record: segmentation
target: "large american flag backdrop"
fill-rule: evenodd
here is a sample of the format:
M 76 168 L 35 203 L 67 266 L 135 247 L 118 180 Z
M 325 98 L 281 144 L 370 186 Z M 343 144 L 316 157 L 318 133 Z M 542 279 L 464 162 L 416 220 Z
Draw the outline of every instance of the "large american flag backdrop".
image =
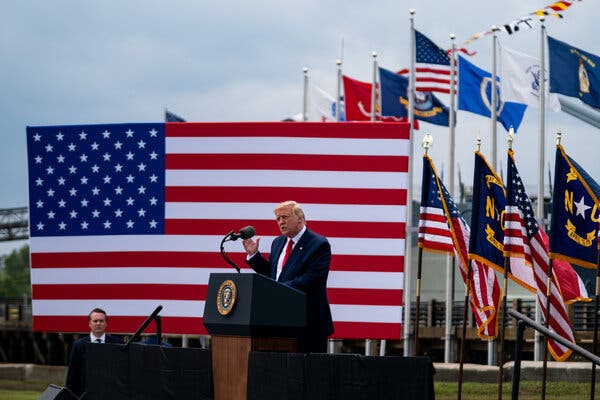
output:
M 133 333 L 158 304 L 162 304 L 162 328 L 166 334 L 205 334 L 202 318 L 209 273 L 233 271 L 220 256 L 219 245 L 225 233 L 252 224 L 261 238 L 261 252 L 268 253 L 271 241 L 278 233 L 273 214 L 274 205 L 290 198 L 304 205 L 309 227 L 329 238 L 333 254 L 328 287 L 337 338 L 399 339 L 401 334 L 406 196 L 409 143 L 409 125 L 401 123 L 162 123 L 27 127 L 33 327 L 37 331 L 87 331 L 87 313 L 96 306 L 108 312 L 110 332 Z M 228 242 L 226 252 L 248 274 L 241 242 Z

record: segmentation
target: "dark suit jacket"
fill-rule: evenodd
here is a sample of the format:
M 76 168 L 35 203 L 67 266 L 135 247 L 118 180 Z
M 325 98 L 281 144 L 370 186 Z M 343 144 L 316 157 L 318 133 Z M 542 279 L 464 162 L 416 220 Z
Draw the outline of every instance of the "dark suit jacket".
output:
M 334 329 L 326 289 L 327 280 L 331 258 L 331 246 L 325 237 L 306 229 L 287 260 L 286 264 L 277 280 L 282 283 L 302 291 L 306 294 L 307 308 L 307 335 L 314 338 L 325 338 L 333 333 Z M 273 279 L 276 277 L 278 260 L 287 240 L 286 236 L 282 235 L 273 240 L 269 261 L 259 253 L 246 262 L 257 272 Z
M 66 380 L 66 386 L 75 394 L 79 397 L 86 391 L 85 374 L 85 367 L 86 363 L 85 358 L 85 344 L 92 342 L 89 334 L 75 341 L 72 346 Z M 106 334 L 105 339 L 105 343 L 124 343 L 120 338 Z

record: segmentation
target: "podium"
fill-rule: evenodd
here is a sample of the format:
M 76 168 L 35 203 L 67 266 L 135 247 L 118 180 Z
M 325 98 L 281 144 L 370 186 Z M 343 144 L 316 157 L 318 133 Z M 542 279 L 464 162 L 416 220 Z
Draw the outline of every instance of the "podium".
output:
M 210 275 L 204 310 L 203 322 L 207 330 L 211 335 L 211 347 L 214 400 L 247 399 L 248 356 L 251 351 L 296 352 L 298 348 L 298 338 L 302 333 L 306 324 L 306 301 L 304 293 L 259 274 L 253 273 L 214 273 Z

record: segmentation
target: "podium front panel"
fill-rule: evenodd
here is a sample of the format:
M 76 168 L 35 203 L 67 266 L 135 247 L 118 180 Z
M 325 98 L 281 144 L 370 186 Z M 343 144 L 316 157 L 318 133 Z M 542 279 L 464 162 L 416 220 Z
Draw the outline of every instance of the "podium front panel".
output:
M 298 337 L 306 325 L 306 301 L 304 293 L 256 273 L 211 274 L 209 280 L 203 318 L 203 322 L 210 334 L 238 336 L 263 336 Z

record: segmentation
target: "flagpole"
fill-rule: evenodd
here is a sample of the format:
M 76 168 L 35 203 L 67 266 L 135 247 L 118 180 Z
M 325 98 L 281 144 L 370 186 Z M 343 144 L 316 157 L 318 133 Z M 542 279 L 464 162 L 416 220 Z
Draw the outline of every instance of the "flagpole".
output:
M 304 78 L 303 97 L 303 111 L 302 115 L 303 121 L 308 121 L 308 68 L 304 66 L 303 71 Z
M 341 100 L 341 91 L 342 69 L 342 62 L 341 58 L 336 60 L 337 70 L 337 85 L 336 106 L 336 121 L 340 123 L 341 117 L 341 112 L 340 108 Z
M 502 311 L 501 318 L 499 318 L 500 328 L 500 356 L 498 372 L 498 400 L 502 400 L 503 368 L 505 360 L 505 352 L 504 348 L 505 344 L 506 321 L 507 309 L 508 274 L 510 266 L 510 259 L 505 254 L 504 259 L 503 284 Z M 512 148 L 512 143 L 514 139 L 514 131 L 511 126 L 508 136 L 508 145 L 509 153 Z
M 377 54 L 374 50 L 372 53 L 373 65 L 372 89 L 371 92 L 371 122 L 375 122 L 376 118 L 377 106 L 376 108 L 377 100 Z
M 598 258 L 596 269 L 597 274 L 596 277 L 595 305 L 594 316 L 594 325 L 593 348 L 593 354 L 598 354 L 598 330 L 599 320 L 600 298 L 600 252 Z M 595 363 L 592 363 L 592 372 L 591 383 L 590 400 L 594 400 L 595 395 L 596 373 L 596 367 Z
M 494 169 L 497 170 L 497 114 L 498 104 L 496 60 L 497 54 L 497 36 L 496 32 L 499 30 L 496 26 L 492 26 L 493 38 L 492 64 L 491 101 L 491 163 Z M 495 365 L 495 341 L 488 341 L 488 365 Z
M 414 117 L 415 59 L 415 54 L 414 9 L 410 9 L 410 29 L 409 33 L 410 43 L 410 66 L 409 89 L 409 106 L 408 110 L 409 130 L 409 145 L 410 151 L 408 167 L 408 180 L 407 191 L 406 214 L 405 252 L 404 261 L 404 304 L 403 308 L 404 314 L 403 339 L 404 346 L 403 351 L 404 356 L 411 356 L 410 329 L 411 311 L 412 247 L 412 204 L 413 166 L 412 168 L 414 149 L 414 131 L 413 127 L 414 123 Z
M 495 171 L 497 169 L 497 112 L 498 104 L 497 81 L 497 70 L 496 66 L 497 46 L 497 33 L 498 29 L 496 26 L 492 26 L 493 37 L 492 38 L 493 43 L 492 50 L 492 61 L 491 94 L 491 164 Z
M 373 66 L 372 87 L 371 92 L 371 122 L 376 122 L 377 106 L 377 52 L 374 51 L 372 52 Z M 370 339 L 365 339 L 365 355 L 373 355 L 373 341 Z
M 414 339 L 414 356 L 418 356 L 419 327 L 420 313 L 420 297 L 421 289 L 422 267 L 422 262 L 423 248 L 419 245 L 418 256 L 417 281 L 416 282 L 416 309 L 415 316 Z M 432 136 L 426 132 L 422 142 L 422 146 L 425 151 L 425 155 L 427 156 L 429 147 L 431 146 L 433 141 Z
M 451 197 L 455 199 L 454 192 L 454 186 L 455 142 L 455 85 L 456 70 L 455 59 L 455 34 L 450 34 L 451 43 L 450 64 L 451 62 L 450 77 L 450 108 L 449 123 L 450 127 L 449 148 L 449 160 L 450 164 L 449 169 L 448 189 Z M 449 364 L 452 360 L 452 330 L 453 289 L 454 265 L 455 257 L 448 255 L 446 258 L 446 300 L 445 329 L 444 362 Z
M 544 164 L 545 134 L 545 27 L 544 22 L 545 18 L 541 15 L 540 20 L 541 24 L 540 31 L 540 48 L 539 93 L 539 122 L 538 157 L 539 157 L 538 166 L 538 194 L 537 211 L 538 225 L 543 226 L 544 214 L 544 177 L 543 168 Z M 545 320 L 544 326 L 547 328 L 550 326 L 549 321 L 550 315 L 552 275 L 553 261 L 550 260 L 548 269 L 547 280 L 547 284 Z M 543 353 L 542 386 L 541 399 L 544 400 L 546 396 L 547 366 L 548 360 L 548 352 L 547 348 L 548 342 L 548 337 L 544 336 L 543 341 L 543 349 L 541 349 Z
M 468 314 L 469 302 L 469 294 L 472 269 L 472 260 L 467 258 L 467 270 L 465 286 L 464 308 L 463 313 L 462 327 L 459 364 L 458 381 L 457 400 L 461 400 L 462 396 L 462 387 L 463 376 L 464 356 L 465 351 L 466 331 L 466 326 Z M 477 152 L 481 151 L 480 150 L 481 144 L 481 138 L 477 136 Z

